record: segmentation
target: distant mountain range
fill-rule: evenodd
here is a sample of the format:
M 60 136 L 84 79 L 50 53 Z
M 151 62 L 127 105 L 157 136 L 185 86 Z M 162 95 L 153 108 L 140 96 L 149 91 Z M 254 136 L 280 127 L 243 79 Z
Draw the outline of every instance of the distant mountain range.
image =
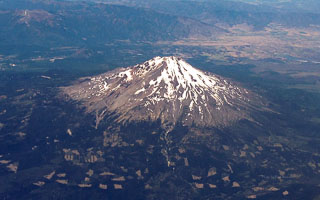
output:
M 115 0 L 91 1 L 35 1 L 27 0 L 11 1 L 5 0 L 0 2 L 0 45 L 37 45 L 41 46 L 92 45 L 103 45 L 109 42 L 115 42 L 119 40 L 147 42 L 180 40 L 186 38 L 213 38 L 227 32 L 223 27 L 239 24 L 247 24 L 257 29 L 262 29 L 271 23 L 277 23 L 286 26 L 307 26 L 320 24 L 320 14 L 297 9 L 287 10 L 271 5 L 226 1 L 119 1 Z
M 152 9 L 162 13 L 171 14 L 178 16 L 190 17 L 212 25 L 218 23 L 222 24 L 233 25 L 245 23 L 253 26 L 257 29 L 262 29 L 270 23 L 278 23 L 287 26 L 308 26 L 311 24 L 319 24 L 320 18 L 320 14 L 316 8 L 320 7 L 319 3 L 313 0 L 305 1 L 279 1 L 239 0 L 210 0 L 192 1 L 188 0 L 176 1 L 166 0 L 162 1 L 156 0 L 147 1 L 135 0 L 131 1 L 123 0 L 101 0 L 98 2 L 103 2 L 124 5 L 128 5 L 134 7 L 142 7 Z
M 0 44 L 33 44 L 45 46 L 85 44 L 88 45 L 103 45 L 108 42 L 113 42 L 117 40 L 144 41 L 174 40 L 183 38 L 194 37 L 210 37 L 225 31 L 215 26 L 210 26 L 202 22 L 190 18 L 174 16 L 140 8 L 135 8 L 123 6 L 94 3 L 76 2 L 63 2 L 49 1 L 51 3 L 38 1 L 28 1 L 24 1 L 0 3 Z
M 293 10 L 299 10 L 305 12 L 310 12 L 319 13 L 320 6 L 320 2 L 317 0 L 234 0 L 232 1 L 236 1 L 248 3 L 256 5 L 267 5 L 280 8 L 282 9 Z

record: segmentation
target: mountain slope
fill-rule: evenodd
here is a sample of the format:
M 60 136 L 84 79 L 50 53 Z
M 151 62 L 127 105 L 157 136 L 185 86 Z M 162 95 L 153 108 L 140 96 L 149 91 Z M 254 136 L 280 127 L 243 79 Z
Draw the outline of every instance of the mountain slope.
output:
M 63 91 L 74 100 L 81 101 L 89 113 L 95 113 L 97 117 L 97 124 L 104 118 L 112 113 L 115 115 L 118 122 L 145 121 L 149 120 L 154 121 L 160 120 L 163 125 L 176 124 L 180 122 L 185 125 L 214 126 L 226 126 L 233 122 L 243 119 L 247 119 L 251 120 L 250 112 L 257 110 L 263 105 L 259 97 L 251 92 L 219 76 L 198 70 L 190 65 L 182 59 L 174 57 L 156 57 L 150 60 L 132 67 L 118 69 L 98 76 L 83 79 L 78 83 L 69 87 L 63 88 Z

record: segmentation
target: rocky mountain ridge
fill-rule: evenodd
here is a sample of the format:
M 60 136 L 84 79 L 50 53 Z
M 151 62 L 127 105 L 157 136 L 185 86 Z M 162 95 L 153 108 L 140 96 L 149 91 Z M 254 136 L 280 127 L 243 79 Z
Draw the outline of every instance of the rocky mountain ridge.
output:
M 93 77 L 87 77 L 80 80 L 73 85 L 63 88 L 63 92 L 72 99 L 80 102 L 85 106 L 88 113 L 94 113 L 96 116 L 97 126 L 104 117 L 112 116 L 116 116 L 116 121 L 122 123 L 144 121 L 155 121 L 160 120 L 162 125 L 166 126 L 181 123 L 188 126 L 194 125 L 212 127 L 226 126 L 236 121 L 243 119 L 251 120 L 250 113 L 258 110 L 264 107 L 260 97 L 252 92 L 226 79 L 214 74 L 202 71 L 193 67 L 181 58 L 172 57 L 156 57 L 150 60 L 132 67 L 118 69 Z

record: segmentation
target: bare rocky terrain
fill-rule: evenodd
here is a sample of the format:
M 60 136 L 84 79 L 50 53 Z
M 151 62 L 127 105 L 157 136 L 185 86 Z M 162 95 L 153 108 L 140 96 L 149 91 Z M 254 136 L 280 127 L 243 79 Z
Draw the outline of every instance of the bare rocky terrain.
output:
M 121 68 L 96 76 L 83 78 L 73 85 L 68 87 L 62 88 L 63 92 L 74 100 L 78 101 L 85 106 L 87 111 L 95 115 L 97 124 L 106 117 L 112 115 L 116 115 L 116 121 L 124 123 L 128 122 L 151 121 L 155 121 L 160 120 L 164 127 L 176 124 L 180 122 L 189 126 L 193 124 L 197 125 L 210 127 L 225 126 L 229 125 L 236 121 L 243 119 L 254 120 L 250 117 L 252 112 L 267 109 L 264 104 L 262 98 L 250 91 L 220 76 L 205 72 L 195 68 L 180 58 L 174 57 L 156 57 L 141 64 L 126 68 Z

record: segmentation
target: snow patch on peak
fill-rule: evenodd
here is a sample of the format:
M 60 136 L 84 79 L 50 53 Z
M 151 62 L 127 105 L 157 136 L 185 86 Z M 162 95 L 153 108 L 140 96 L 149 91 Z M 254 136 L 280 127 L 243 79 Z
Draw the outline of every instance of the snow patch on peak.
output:
M 123 72 L 121 72 L 119 73 L 119 77 L 126 77 L 126 81 L 130 81 L 133 80 L 132 73 L 131 75 L 132 69 L 128 69 L 130 70 L 127 70 Z
M 213 76 L 209 76 L 207 75 L 203 72 L 193 67 L 189 64 L 184 61 L 184 60 L 173 57 L 165 57 L 161 60 L 166 63 L 166 66 L 161 66 L 163 69 L 161 75 L 158 79 L 158 82 L 162 80 L 163 80 L 167 83 L 174 80 L 175 78 L 178 83 L 178 85 L 184 87 L 184 88 L 188 86 L 195 87 L 197 86 L 207 88 L 211 87 L 215 85 L 217 80 L 218 79 Z
M 158 57 L 146 62 L 150 65 L 157 69 L 161 69 L 161 74 L 154 79 L 150 80 L 149 85 L 155 88 L 149 97 L 153 96 L 158 90 L 157 88 L 167 88 L 163 95 L 163 97 L 169 100 L 175 99 L 179 99 L 179 101 L 183 101 L 191 98 L 197 101 L 200 97 L 204 102 L 207 98 L 205 94 L 208 93 L 215 100 L 218 105 L 222 105 L 224 103 L 220 97 L 216 95 L 219 91 L 226 90 L 226 86 L 217 84 L 220 81 L 219 78 L 213 75 L 209 75 L 204 72 L 193 67 L 182 59 L 174 57 Z M 159 99 L 159 96 L 155 95 L 153 99 Z

